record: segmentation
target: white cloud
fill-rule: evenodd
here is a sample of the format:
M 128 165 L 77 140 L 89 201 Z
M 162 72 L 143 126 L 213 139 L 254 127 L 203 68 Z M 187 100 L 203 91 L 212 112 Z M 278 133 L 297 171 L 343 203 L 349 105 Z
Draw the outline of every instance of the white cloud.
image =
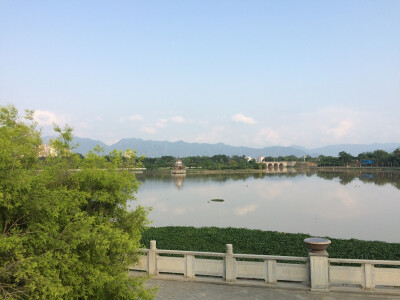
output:
M 152 134 L 154 134 L 158 131 L 155 128 L 151 127 L 144 126 L 140 128 L 140 132 L 141 131 L 145 133 Z
M 250 117 L 246 117 L 246 116 L 240 113 L 233 115 L 231 119 L 235 122 L 240 123 L 251 125 L 253 125 L 257 123 L 254 119 Z
M 340 138 L 345 136 L 352 128 L 353 126 L 353 122 L 349 120 L 343 120 L 339 122 L 339 123 L 336 127 L 328 129 L 326 132 L 331 135 L 335 136 L 336 138 Z
M 271 128 L 264 128 L 259 131 L 258 132 L 255 139 L 256 143 L 262 145 L 276 145 L 282 142 L 282 140 L 279 133 Z
M 83 129 L 92 129 L 93 127 L 92 123 L 91 123 L 87 121 L 81 121 L 83 122 L 79 122 L 76 126 L 76 128 Z
M 209 132 L 199 134 L 194 140 L 195 142 L 202 143 L 217 143 L 224 142 L 225 132 L 226 128 L 223 126 L 216 126 L 212 128 L 208 131 Z
M 163 128 L 166 127 L 168 120 L 166 119 L 160 119 L 156 122 L 155 126 L 159 128 Z
M 128 117 L 128 120 L 133 121 L 142 121 L 144 119 L 143 116 L 142 116 L 139 114 L 134 114 L 136 115 L 132 115 Z
M 399 141 L 399 131 L 399 121 L 378 112 L 354 110 L 344 107 L 324 107 L 311 112 L 299 114 L 297 113 L 281 115 L 271 115 L 266 121 L 274 127 L 267 126 L 257 131 L 248 134 L 255 145 L 264 147 L 273 145 L 288 146 L 295 144 L 311 148 L 334 144 L 343 144 L 350 143 L 355 144 L 377 142 Z
M 144 119 L 142 115 L 138 114 L 133 114 L 135 115 L 128 116 L 126 117 L 124 116 L 120 118 L 120 122 L 123 122 L 127 120 L 128 121 L 142 121 Z
M 185 122 L 185 118 L 181 116 L 173 116 L 175 117 L 171 117 L 170 120 L 175 123 L 183 123 Z
M 184 117 L 180 116 L 173 116 L 175 117 L 165 118 L 160 119 L 156 122 L 155 126 L 159 128 L 165 128 L 168 124 L 169 122 L 178 123 L 184 123 L 185 121 Z
M 40 110 L 36 110 L 34 114 L 34 117 L 38 124 L 42 126 L 51 126 L 54 124 L 53 123 L 62 125 L 63 124 L 67 123 L 67 117 L 63 115 L 59 115 L 55 113 L 48 111 Z
M 207 127 L 210 126 L 210 122 L 206 120 L 201 120 L 197 123 L 201 126 L 203 127 Z

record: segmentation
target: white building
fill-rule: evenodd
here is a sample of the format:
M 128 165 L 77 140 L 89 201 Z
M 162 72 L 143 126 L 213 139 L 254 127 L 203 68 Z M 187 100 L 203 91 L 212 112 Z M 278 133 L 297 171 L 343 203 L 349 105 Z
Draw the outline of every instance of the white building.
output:
M 263 156 L 259 157 L 257 157 L 256 160 L 257 164 L 258 163 L 264 162 L 263 161 L 265 157 Z
M 44 144 L 43 143 L 40 147 L 39 153 L 38 157 L 57 156 L 57 154 L 56 150 L 52 147 L 48 145 Z

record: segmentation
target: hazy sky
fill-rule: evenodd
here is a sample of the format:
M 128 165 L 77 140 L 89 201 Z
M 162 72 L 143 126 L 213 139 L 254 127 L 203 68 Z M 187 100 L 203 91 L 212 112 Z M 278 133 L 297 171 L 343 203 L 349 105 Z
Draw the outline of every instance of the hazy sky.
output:
M 0 104 L 13 103 L 19 110 L 34 109 L 44 135 L 49 135 L 51 123 L 68 124 L 75 128 L 75 135 L 113 143 L 120 139 L 133 137 L 154 140 L 218 143 L 256 147 L 298 145 L 313 147 L 344 143 L 400 142 L 400 1 L 265 1 L 203 0 L 167 1 L 10 1 L 0 0 Z

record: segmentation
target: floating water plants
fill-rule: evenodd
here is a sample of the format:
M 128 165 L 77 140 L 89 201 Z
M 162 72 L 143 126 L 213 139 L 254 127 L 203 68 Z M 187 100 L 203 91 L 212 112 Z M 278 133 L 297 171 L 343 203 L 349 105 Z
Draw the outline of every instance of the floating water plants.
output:
M 210 201 L 217 202 L 224 202 L 224 199 L 213 199 Z

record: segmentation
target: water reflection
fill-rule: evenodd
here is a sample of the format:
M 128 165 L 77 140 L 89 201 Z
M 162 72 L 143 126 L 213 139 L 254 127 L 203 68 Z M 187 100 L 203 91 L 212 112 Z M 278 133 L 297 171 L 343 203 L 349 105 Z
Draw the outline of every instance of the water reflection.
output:
M 229 175 L 223 174 L 194 175 L 188 174 L 179 178 L 168 175 L 140 175 L 141 186 L 137 198 L 139 204 L 153 207 L 150 217 L 155 226 L 173 225 L 235 227 L 242 227 L 289 232 L 309 233 L 313 235 L 372 240 L 400 241 L 396 228 L 400 228 L 400 197 L 400 173 L 377 172 L 342 171 L 323 171 L 299 173 L 289 173 L 275 172 L 251 174 L 238 173 Z M 210 199 L 224 199 L 224 202 L 215 202 Z M 363 176 L 370 173 L 374 176 Z
M 175 183 L 175 186 L 179 189 L 181 189 L 183 185 L 184 177 L 187 175 L 185 174 L 172 174 L 171 176 L 173 179 Z
M 392 185 L 398 189 L 400 189 L 400 171 L 375 171 L 375 172 L 359 170 L 340 170 L 333 171 L 317 171 L 316 174 L 320 177 L 326 179 L 333 179 L 338 178 L 341 184 L 345 185 L 350 183 L 357 179 L 358 179 L 365 183 L 372 183 L 378 185 L 384 185 L 388 184 Z

